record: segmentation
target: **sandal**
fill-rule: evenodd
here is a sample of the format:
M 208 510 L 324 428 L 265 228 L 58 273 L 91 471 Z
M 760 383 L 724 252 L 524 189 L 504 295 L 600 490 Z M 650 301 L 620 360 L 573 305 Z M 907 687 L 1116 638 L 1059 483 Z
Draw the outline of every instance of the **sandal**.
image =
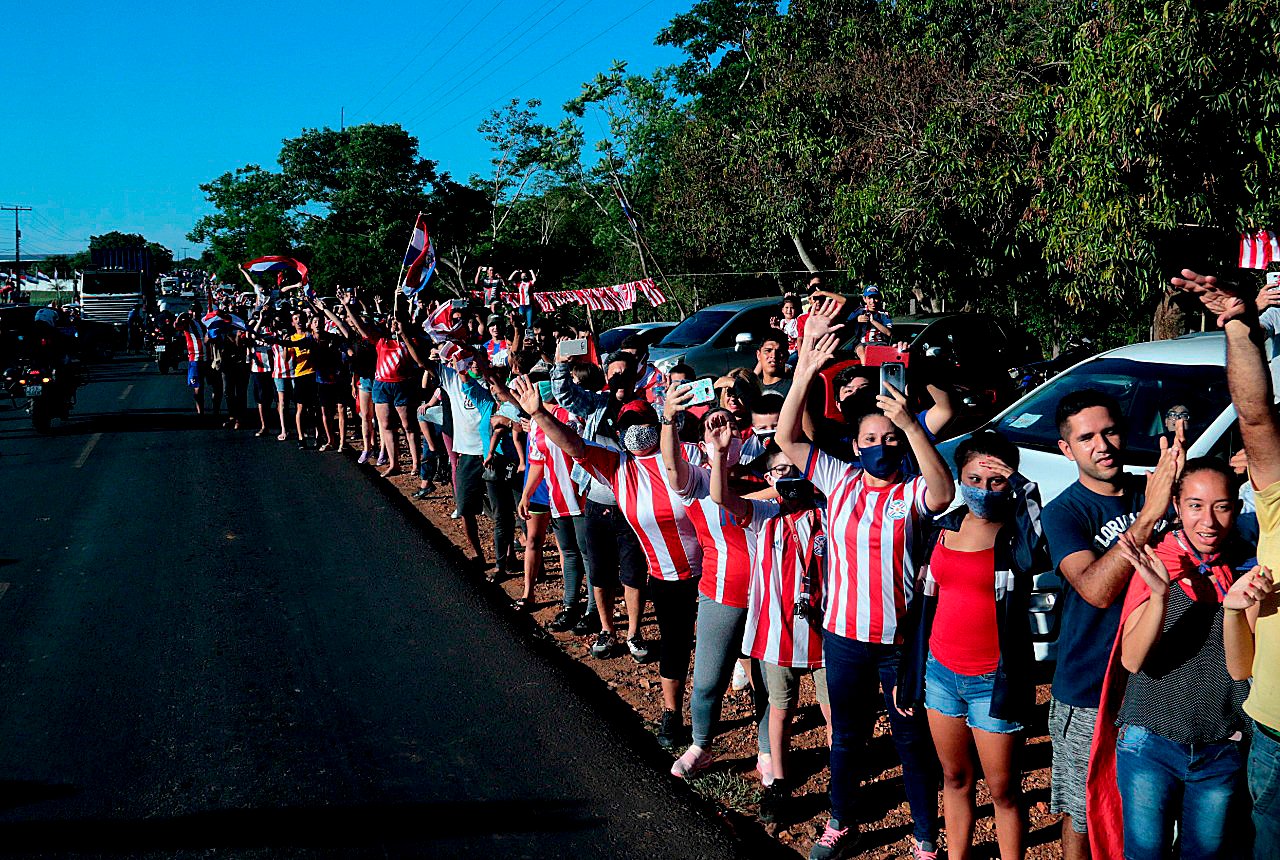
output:
M 533 597 L 521 597 L 513 600 L 512 605 L 515 610 L 519 612 L 529 611 L 532 607 L 533 601 Z

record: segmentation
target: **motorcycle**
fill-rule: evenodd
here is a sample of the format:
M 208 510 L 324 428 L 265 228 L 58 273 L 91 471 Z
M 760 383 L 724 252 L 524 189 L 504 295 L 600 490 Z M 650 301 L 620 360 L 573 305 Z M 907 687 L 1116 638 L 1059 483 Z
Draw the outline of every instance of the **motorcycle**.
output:
M 78 374 L 71 365 L 60 368 L 27 363 L 7 370 L 3 373 L 6 391 L 27 398 L 27 410 L 31 417 L 34 428 L 41 433 L 48 433 L 54 418 L 66 419 L 76 401 L 76 392 L 79 386 Z
M 167 374 L 171 368 L 176 368 L 181 359 L 177 354 L 178 350 L 177 338 L 173 330 L 162 327 L 156 327 L 151 333 L 150 339 L 160 374 Z

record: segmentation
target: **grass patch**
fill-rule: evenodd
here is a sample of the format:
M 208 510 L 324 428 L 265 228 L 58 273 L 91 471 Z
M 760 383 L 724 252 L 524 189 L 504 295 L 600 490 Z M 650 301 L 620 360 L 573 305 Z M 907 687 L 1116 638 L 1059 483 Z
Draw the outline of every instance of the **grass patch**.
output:
M 753 782 L 745 779 L 738 773 L 722 769 L 715 769 L 710 772 L 692 779 L 689 784 L 699 795 L 713 800 L 725 807 L 752 816 L 761 798 L 761 791 Z

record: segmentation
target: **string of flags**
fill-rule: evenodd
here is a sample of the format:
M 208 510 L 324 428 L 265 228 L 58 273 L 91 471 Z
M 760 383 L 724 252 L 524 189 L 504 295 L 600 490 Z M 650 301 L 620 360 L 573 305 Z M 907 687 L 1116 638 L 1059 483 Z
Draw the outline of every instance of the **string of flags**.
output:
M 1280 263 L 1280 239 L 1275 232 L 1266 230 L 1259 230 L 1252 233 L 1240 233 L 1239 268 L 1265 269 L 1270 263 Z
M 632 308 L 641 294 L 655 307 L 666 302 L 665 296 L 652 278 L 604 287 L 550 292 L 537 292 L 532 294 L 532 299 L 536 301 L 544 313 L 566 305 L 580 304 L 594 311 L 608 310 L 621 312 Z M 470 294 L 475 297 L 483 297 L 488 303 L 496 298 L 514 307 L 521 307 L 520 296 L 517 292 L 498 292 L 490 290 L 481 291 L 473 290 Z

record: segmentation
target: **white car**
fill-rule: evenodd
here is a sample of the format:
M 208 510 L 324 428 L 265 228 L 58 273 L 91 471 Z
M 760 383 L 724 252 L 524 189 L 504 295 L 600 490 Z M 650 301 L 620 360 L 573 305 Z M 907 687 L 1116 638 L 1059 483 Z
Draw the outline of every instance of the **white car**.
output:
M 1156 465 L 1160 436 L 1166 432 L 1165 413 L 1177 405 L 1190 413 L 1187 457 L 1216 456 L 1225 462 L 1241 445 L 1225 375 L 1225 341 L 1222 333 L 1208 333 L 1126 346 L 1091 357 L 1058 375 L 1007 408 L 980 429 L 996 429 L 1020 447 L 1020 472 L 1038 484 L 1045 505 L 1079 477 L 1077 467 L 1058 450 L 1059 435 L 1054 420 L 1057 404 L 1067 392 L 1093 388 L 1116 397 L 1126 417 L 1126 470 L 1140 474 Z M 1037 660 L 1052 659 L 1058 621 L 1057 605 L 1062 581 L 1055 570 L 1036 575 L 1031 607 Z M 943 442 L 938 448 L 953 471 L 954 450 L 967 435 Z

